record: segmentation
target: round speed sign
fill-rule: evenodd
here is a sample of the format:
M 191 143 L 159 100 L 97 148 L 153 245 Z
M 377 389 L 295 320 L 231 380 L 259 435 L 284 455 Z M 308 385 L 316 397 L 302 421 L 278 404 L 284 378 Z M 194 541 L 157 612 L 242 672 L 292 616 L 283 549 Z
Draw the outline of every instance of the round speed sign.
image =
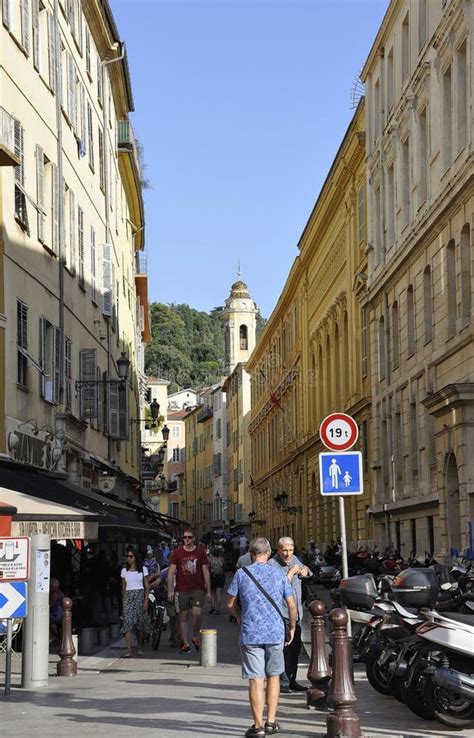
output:
M 344 413 L 332 413 L 324 418 L 320 426 L 319 432 L 322 443 L 329 449 L 335 451 L 345 451 L 352 447 L 356 442 L 358 438 L 358 426 L 354 419 L 350 416 Z

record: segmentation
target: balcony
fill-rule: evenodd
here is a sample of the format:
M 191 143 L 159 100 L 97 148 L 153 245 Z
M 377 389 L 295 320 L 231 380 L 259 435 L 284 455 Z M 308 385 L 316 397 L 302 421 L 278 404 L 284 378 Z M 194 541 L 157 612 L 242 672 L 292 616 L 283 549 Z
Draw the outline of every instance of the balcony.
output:
M 205 406 L 197 415 L 197 423 L 202 423 L 206 421 L 208 419 L 213 417 L 213 408 L 208 406 Z
M 130 219 L 135 225 L 137 229 L 134 234 L 134 251 L 141 251 L 144 247 L 144 210 L 142 194 L 143 184 L 140 161 L 140 145 L 135 136 L 129 119 L 117 121 L 117 150 L 121 175 L 130 209 Z
M 135 255 L 134 267 L 135 271 L 135 275 L 147 275 L 147 257 L 142 255 L 138 251 Z
M 14 118 L 1 107 L 0 108 L 0 166 L 18 166 L 21 162 L 15 153 L 14 138 Z

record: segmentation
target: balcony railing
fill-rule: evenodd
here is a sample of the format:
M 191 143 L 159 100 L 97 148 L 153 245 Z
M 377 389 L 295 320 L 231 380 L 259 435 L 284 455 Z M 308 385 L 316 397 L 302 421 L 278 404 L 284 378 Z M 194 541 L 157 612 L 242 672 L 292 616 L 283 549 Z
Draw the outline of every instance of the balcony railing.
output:
M 1 107 L 0 108 L 0 166 L 16 166 L 20 164 L 20 159 L 15 155 L 14 136 L 14 120 L 10 114 Z
M 147 257 L 142 255 L 138 251 L 135 255 L 135 275 L 142 275 L 147 274 Z
M 118 151 L 127 152 L 132 154 L 134 158 L 138 173 L 141 171 L 138 154 L 138 148 L 132 125 L 129 120 L 121 120 L 117 122 L 117 145 Z

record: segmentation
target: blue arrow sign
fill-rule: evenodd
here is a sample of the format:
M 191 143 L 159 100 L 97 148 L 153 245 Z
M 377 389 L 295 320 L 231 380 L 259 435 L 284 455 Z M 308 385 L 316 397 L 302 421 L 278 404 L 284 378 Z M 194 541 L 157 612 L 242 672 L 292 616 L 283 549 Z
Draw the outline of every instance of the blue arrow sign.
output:
M 319 454 L 320 476 L 320 491 L 323 496 L 338 495 L 357 495 L 363 493 L 363 485 L 362 456 L 361 452 L 324 452 Z
M 17 618 L 25 618 L 27 614 L 27 582 L 0 582 L 0 619 Z

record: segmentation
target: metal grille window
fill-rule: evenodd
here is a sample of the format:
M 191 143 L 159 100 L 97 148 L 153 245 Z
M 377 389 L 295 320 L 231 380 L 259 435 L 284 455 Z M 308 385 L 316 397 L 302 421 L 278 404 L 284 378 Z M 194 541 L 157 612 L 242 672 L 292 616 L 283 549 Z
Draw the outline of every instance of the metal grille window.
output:
M 27 358 L 26 354 L 28 347 L 28 333 L 27 329 L 28 309 L 27 305 L 21 301 L 17 299 L 17 380 L 18 384 L 24 387 L 28 387 Z

